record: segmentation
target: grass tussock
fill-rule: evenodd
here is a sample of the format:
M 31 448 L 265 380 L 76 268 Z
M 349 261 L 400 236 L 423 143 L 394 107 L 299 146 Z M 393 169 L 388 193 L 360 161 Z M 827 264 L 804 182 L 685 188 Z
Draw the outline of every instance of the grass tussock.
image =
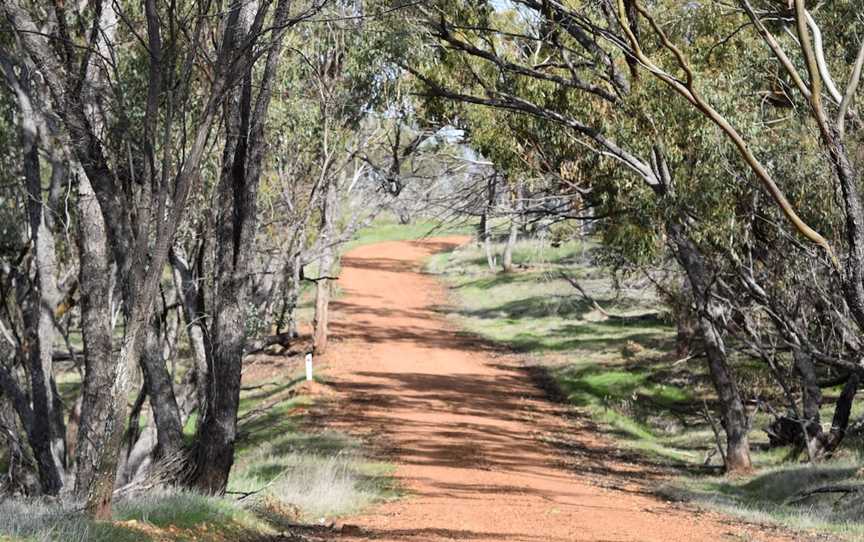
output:
M 355 440 L 338 433 L 326 432 L 317 435 L 299 434 L 283 434 L 242 457 L 228 486 L 234 493 L 251 493 L 251 500 L 264 508 L 285 510 L 296 519 L 311 521 L 342 516 L 357 512 L 372 504 L 398 495 L 391 478 L 392 465 L 372 461 L 362 455 L 361 444 Z
M 263 533 L 266 526 L 246 510 L 227 499 L 205 496 L 177 490 L 163 490 L 119 500 L 115 505 L 114 522 L 92 522 L 82 516 L 80 503 L 68 500 L 24 499 L 8 499 L 0 502 L 0 540 L 44 542 L 112 542 L 197 539 L 203 541 L 235 540 Z

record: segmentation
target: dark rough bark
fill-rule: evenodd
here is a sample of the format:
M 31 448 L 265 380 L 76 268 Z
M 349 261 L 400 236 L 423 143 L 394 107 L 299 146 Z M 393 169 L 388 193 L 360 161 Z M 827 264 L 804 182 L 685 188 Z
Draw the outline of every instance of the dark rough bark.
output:
M 269 107 L 273 83 L 288 15 L 289 1 L 279 0 L 274 13 L 274 28 L 282 28 L 272 36 L 262 75 L 258 85 L 258 94 L 253 105 L 253 76 L 251 55 L 241 84 L 228 94 L 223 108 L 226 133 L 217 197 L 217 247 L 214 292 L 213 320 L 208 332 L 204 334 L 208 367 L 206 390 L 206 402 L 197 431 L 197 441 L 187 482 L 193 487 L 211 494 L 224 493 L 234 457 L 242 362 L 246 338 L 245 319 L 247 300 L 251 283 L 249 267 L 255 251 L 255 233 L 257 226 L 257 197 L 265 150 L 264 125 Z M 233 5 L 237 12 L 236 40 L 225 45 L 240 50 L 242 39 L 250 32 L 248 27 L 250 3 Z
M 677 260 L 687 274 L 698 313 L 697 322 L 707 358 L 709 371 L 719 400 L 724 428 L 727 436 L 726 465 L 727 473 L 749 472 L 752 468 L 749 449 L 749 439 L 750 419 L 747 413 L 731 368 L 728 363 L 724 340 L 715 322 L 722 321 L 722 309 L 710 293 L 710 278 L 702 255 L 687 235 L 685 227 L 674 222 L 668 229 L 670 240 L 673 244 Z
M 822 395 L 812 358 L 804 352 L 797 349 L 793 351 L 794 366 L 800 381 L 802 390 L 802 424 L 810 440 L 821 432 L 819 409 L 822 401 Z
M 53 383 L 53 350 L 54 332 L 53 311 L 58 301 L 57 280 L 54 274 L 57 264 L 53 234 L 47 224 L 45 203 L 42 196 L 41 176 L 35 122 L 32 117 L 36 112 L 22 106 L 22 116 L 31 118 L 22 119 L 22 139 L 24 143 L 24 172 L 28 197 L 27 204 L 31 242 L 34 248 L 33 264 L 35 268 L 29 299 L 25 306 L 24 315 L 33 418 L 30 440 L 38 465 L 44 492 L 51 495 L 57 494 L 62 487 L 65 470 L 65 428 L 61 412 L 56 411 L 58 404 Z
M 802 449 L 806 448 L 811 461 L 818 460 L 831 454 L 842 443 L 848 428 L 852 404 L 860 383 L 860 377 L 856 374 L 851 374 L 847 378 L 840 396 L 836 403 L 831 429 L 827 432 L 823 431 L 821 425 L 812 425 L 812 418 L 803 417 L 803 420 L 796 417 L 783 416 L 777 419 L 766 429 L 771 447 L 794 445 L 793 455 L 798 455 Z M 805 437 L 804 426 L 808 429 Z
M 28 237 L 24 242 L 30 245 L 29 274 L 17 278 L 16 297 L 21 310 L 23 329 L 20 333 L 18 360 L 26 369 L 30 386 L 16 385 L 10 375 L 5 384 L 15 387 L 21 397 L 13 403 L 27 435 L 27 440 L 34 453 L 44 494 L 57 494 L 63 486 L 66 465 L 65 432 L 62 405 L 57 396 L 53 380 L 53 345 L 55 336 L 54 311 L 60 300 L 57 277 L 57 260 L 51 213 L 42 189 L 42 170 L 40 158 L 40 146 L 45 147 L 45 124 L 37 94 L 32 87 L 32 66 L 25 63 L 16 63 L 0 50 L 0 76 L 17 102 L 19 134 L 22 152 L 22 175 L 25 182 Z M 55 159 L 51 177 L 51 191 L 65 179 L 65 166 Z M 29 397 L 21 390 L 29 388 Z
M 282 299 L 279 314 L 276 320 L 276 327 L 277 334 L 284 332 L 288 334 L 289 338 L 296 338 L 299 334 L 296 318 L 296 309 L 299 302 L 301 279 L 300 271 L 302 266 L 301 259 L 301 254 L 298 249 L 290 258 L 283 271 L 282 290 Z
M 860 382 L 860 377 L 856 374 L 852 374 L 846 383 L 836 404 L 831 429 L 827 437 L 822 439 L 822 452 L 827 453 L 836 449 L 842 441 L 845 436 L 849 423 L 851 412 L 852 404 L 859 388 Z
M 236 431 L 236 417 L 239 404 L 240 379 L 245 338 L 245 308 L 248 289 L 246 267 L 254 240 L 247 228 L 253 227 L 255 199 L 247 192 L 254 187 L 248 185 L 245 173 L 246 165 L 248 118 L 251 96 L 249 74 L 242 87 L 234 92 L 225 108 L 226 139 L 217 198 L 217 209 L 215 298 L 213 304 L 213 320 L 204 336 L 207 359 L 206 401 L 198 428 L 196 448 L 190 482 L 193 487 L 210 494 L 220 494 L 224 492 L 233 460 Z M 245 236 L 246 246 L 239 240 Z
M 0 440 L 4 445 L 7 462 L 3 484 L 6 490 L 13 495 L 19 495 L 34 496 L 42 493 L 42 486 L 35 461 L 32 456 L 31 449 L 21 437 L 26 433 L 22 427 L 14 405 L 8 398 L 0 396 Z
M 82 177 L 79 182 L 79 236 L 81 323 L 85 354 L 85 376 L 83 389 L 82 412 L 76 455 L 77 471 L 75 493 L 87 501 L 89 512 L 95 517 L 110 517 L 110 501 L 126 410 L 126 399 L 115 392 L 119 379 L 126 378 L 126 368 L 117 363 L 112 353 L 109 274 L 107 262 L 107 242 L 103 219 L 97 202 L 87 179 Z
M 46 36 L 21 0 L 0 3 L 0 8 L 15 31 L 21 47 L 39 69 L 65 137 L 85 173 L 104 219 L 102 238 L 108 245 L 120 279 L 126 325 L 120 356 L 110 364 L 101 359 L 89 363 L 103 381 L 101 390 L 90 382 L 90 392 L 99 409 L 81 431 L 103 431 L 89 440 L 101 443 L 83 463 L 90 489 L 76 483 L 78 494 L 87 497 L 86 513 L 101 520 L 110 517 L 110 503 L 122 435 L 122 420 L 125 416 L 129 364 L 137 366 L 165 262 L 185 209 L 188 194 L 199 177 L 199 167 L 211 135 L 212 124 L 227 90 L 251 58 L 240 58 L 237 34 L 239 11 L 247 3 L 232 1 L 225 22 L 204 104 L 194 113 L 195 125 L 186 138 L 187 123 L 183 122 L 185 150 L 175 153 L 171 146 L 181 115 L 189 115 L 191 94 L 186 91 L 209 17 L 202 10 L 192 33 L 185 35 L 194 41 L 183 55 L 163 55 L 161 11 L 154 0 L 144 1 L 148 54 L 148 82 L 142 136 L 105 145 L 100 134 L 110 121 L 111 108 L 101 107 L 114 91 L 108 80 L 112 75 L 98 59 L 111 58 L 112 30 L 118 28 L 111 5 L 94 11 L 100 21 L 82 21 L 81 28 L 93 26 L 88 46 L 73 49 L 67 27 L 60 25 Z M 82 288 L 95 298 L 102 286 L 100 279 L 82 271 Z M 64 3 L 55 4 L 55 15 L 63 22 L 68 15 Z M 128 149 L 141 149 L 144 157 L 130 164 Z M 165 149 L 165 158 L 157 169 L 156 147 Z M 67 46 L 59 53 L 52 40 Z M 166 86 L 165 77 L 182 77 Z M 85 279 L 100 284 L 84 288 Z M 108 289 L 104 290 L 101 300 L 107 300 Z M 274 30 L 270 35 L 281 35 L 283 30 Z M 84 448 L 79 438 L 79 457 Z M 109 341 L 111 331 L 102 329 Z M 173 107 L 161 107 L 167 100 Z M 111 154 L 122 148 L 121 156 Z M 176 154 L 184 158 L 178 165 Z M 127 135 L 116 131 L 119 139 Z M 101 327 L 93 325 L 93 334 Z M 161 121 L 165 130 L 158 130 Z M 104 380 L 113 374 L 113 381 Z
M 864 332 L 864 214 L 860 194 L 860 178 L 849 156 L 846 145 L 838 132 L 824 126 L 820 131 L 823 143 L 830 156 L 841 191 L 845 215 L 845 234 L 847 242 L 847 255 L 843 271 L 844 297 L 859 328 Z
M 181 417 L 173 386 L 173 379 L 168 371 L 162 351 L 162 344 L 160 330 L 160 323 L 154 318 L 146 334 L 145 343 L 141 358 L 141 366 L 157 431 L 157 442 L 156 455 L 161 457 L 166 456 L 174 456 L 180 453 L 183 447 L 183 439 Z

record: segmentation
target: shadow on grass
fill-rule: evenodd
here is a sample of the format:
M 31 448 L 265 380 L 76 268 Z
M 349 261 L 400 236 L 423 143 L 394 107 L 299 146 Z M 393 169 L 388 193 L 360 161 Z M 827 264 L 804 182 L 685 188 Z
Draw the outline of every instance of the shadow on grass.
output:
M 751 521 L 776 523 L 801 529 L 829 531 L 851 535 L 853 540 L 861 540 L 864 528 L 861 522 L 864 506 L 859 493 L 819 493 L 811 490 L 831 485 L 844 486 L 859 486 L 858 465 L 837 463 L 835 464 L 786 466 L 772 469 L 750 479 L 736 479 L 713 477 L 682 480 L 675 484 L 661 487 L 659 492 L 667 497 L 705 504 Z
M 522 353 L 563 352 L 577 350 L 588 352 L 597 352 L 620 349 L 620 345 L 629 341 L 645 348 L 652 348 L 663 343 L 663 338 L 654 332 L 636 332 L 628 334 L 619 334 L 616 338 L 612 339 L 606 337 L 594 338 L 586 338 L 598 335 L 597 331 L 590 332 L 586 331 L 596 328 L 593 324 L 566 326 L 570 328 L 585 328 L 585 332 L 578 334 L 574 338 L 565 340 L 556 340 L 557 337 L 574 336 L 556 329 L 544 336 L 540 336 L 530 333 L 517 335 L 509 341 L 504 341 L 516 351 Z

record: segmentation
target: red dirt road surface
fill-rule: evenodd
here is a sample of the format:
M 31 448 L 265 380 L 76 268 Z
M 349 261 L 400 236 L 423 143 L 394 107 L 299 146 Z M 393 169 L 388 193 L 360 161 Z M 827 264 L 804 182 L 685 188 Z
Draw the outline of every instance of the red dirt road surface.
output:
M 615 450 L 603 437 L 583 430 L 592 426 L 587 423 L 577 424 L 561 415 L 563 407 L 547 401 L 514 357 L 505 355 L 459 330 L 437 310 L 446 300 L 446 290 L 433 277 L 420 273 L 424 258 L 467 241 L 464 237 L 451 237 L 419 241 L 389 242 L 357 248 L 345 255 L 339 285 L 345 296 L 333 306 L 333 342 L 324 360 L 338 398 L 326 418 L 330 426 L 363 437 L 397 466 L 396 477 L 408 494 L 405 498 L 377 506 L 361 517 L 348 519 L 339 540 L 424 541 L 466 540 L 480 542 L 632 541 L 790 540 L 794 537 L 715 514 L 681 507 L 647 495 L 641 473 L 620 465 L 613 451 L 596 459 L 594 474 L 580 472 L 582 450 Z M 544 435 L 565 435 L 572 440 L 567 451 L 548 443 Z M 628 482 L 613 474 L 597 474 L 602 470 L 626 472 Z M 575 465 L 565 466 L 567 455 L 576 455 Z

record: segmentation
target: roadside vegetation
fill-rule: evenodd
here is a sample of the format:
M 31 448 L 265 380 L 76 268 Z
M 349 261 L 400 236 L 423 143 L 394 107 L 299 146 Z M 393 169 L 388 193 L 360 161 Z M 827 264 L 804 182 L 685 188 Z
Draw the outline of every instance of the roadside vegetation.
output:
M 111 522 L 93 522 L 81 515 L 81 505 L 73 501 L 52 499 L 0 500 L 0 540 L 19 541 L 105 542 L 190 540 L 220 542 L 267 539 L 309 524 L 324 528 L 338 518 L 358 512 L 377 502 L 398 497 L 399 493 L 391 478 L 392 466 L 367 457 L 363 443 L 347 435 L 317 428 L 310 422 L 310 410 L 324 406 L 329 397 L 319 391 L 327 388 L 317 382 L 306 386 L 302 377 L 302 356 L 293 352 L 275 351 L 247 358 L 238 421 L 240 433 L 234 467 L 224 496 L 209 496 L 179 488 L 156 489 L 118 498 Z
M 718 452 L 719 422 L 711 415 L 717 408 L 715 392 L 700 355 L 676 356 L 676 330 L 669 309 L 651 282 L 640 276 L 615 281 L 614 269 L 602 263 L 598 244 L 590 238 L 551 246 L 548 241 L 528 240 L 516 242 L 513 259 L 517 269 L 509 274 L 490 270 L 483 246 L 475 241 L 453 251 L 431 257 L 425 270 L 442 278 L 452 291 L 452 307 L 446 307 L 449 316 L 468 331 L 513 350 L 529 363 L 552 377 L 563 398 L 596 423 L 619 446 L 660 467 L 667 473 L 653 488 L 658 495 L 711 507 L 753 521 L 774 523 L 808 531 L 814 529 L 856 537 L 864 534 L 860 500 L 856 493 L 807 493 L 826 486 L 853 487 L 860 482 L 859 434 L 849 435 L 849 446 L 816 466 L 789 460 L 792 446 L 770 447 L 766 429 L 776 418 L 764 405 L 753 412 L 750 439 L 755 472 L 731 478 L 722 475 L 723 462 Z M 759 364 L 751 364 L 741 376 L 751 393 L 769 401 L 780 399 L 773 394 L 770 375 Z M 576 281 L 592 298 L 587 300 L 562 274 Z M 824 405 L 822 414 L 830 420 L 833 405 Z M 856 404 L 852 418 L 859 419 L 864 410 Z M 826 392 L 827 397 L 837 396 L 838 388 Z M 500 254 L 504 244 L 495 244 L 493 250 Z

